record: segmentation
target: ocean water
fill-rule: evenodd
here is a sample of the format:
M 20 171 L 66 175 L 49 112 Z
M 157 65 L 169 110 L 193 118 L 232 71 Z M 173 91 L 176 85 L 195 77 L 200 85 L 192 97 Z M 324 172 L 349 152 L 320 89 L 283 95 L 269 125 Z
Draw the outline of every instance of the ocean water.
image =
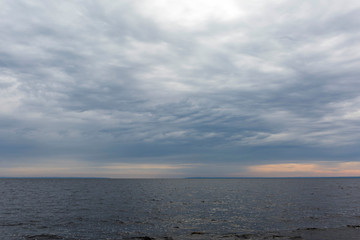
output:
M 9 240 L 29 240 L 64 239 L 68 240 L 117 239 L 246 239 L 284 239 L 304 239 L 301 231 L 336 229 L 360 229 L 360 178 L 320 178 L 318 179 L 153 179 L 149 180 L 139 179 L 0 179 L 0 239 Z

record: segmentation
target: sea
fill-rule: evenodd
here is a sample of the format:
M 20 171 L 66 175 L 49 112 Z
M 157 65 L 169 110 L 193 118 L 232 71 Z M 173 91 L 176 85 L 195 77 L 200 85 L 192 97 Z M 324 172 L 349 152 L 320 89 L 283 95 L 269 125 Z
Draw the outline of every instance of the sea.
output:
M 103 240 L 137 239 L 148 240 L 159 239 L 163 240 L 192 239 L 360 239 L 360 178 L 265 178 L 237 179 L 60 179 L 45 178 L 35 179 L 28 178 L 10 179 L 0 179 L 0 240 L 42 240 L 53 239 L 76 240 Z

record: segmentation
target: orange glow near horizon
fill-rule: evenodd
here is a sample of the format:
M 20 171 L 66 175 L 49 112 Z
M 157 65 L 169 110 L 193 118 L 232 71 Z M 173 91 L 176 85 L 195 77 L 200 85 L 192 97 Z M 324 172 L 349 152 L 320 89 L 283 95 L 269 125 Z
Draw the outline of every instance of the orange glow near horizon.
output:
M 290 163 L 270 164 L 249 166 L 248 169 L 249 173 L 254 176 L 265 177 L 337 177 L 341 177 L 360 176 L 360 162 L 318 162 L 314 163 Z
M 277 163 L 248 166 L 244 166 L 236 163 L 226 164 L 206 164 L 194 163 L 190 164 L 160 163 L 109 163 L 101 165 L 92 165 L 86 162 L 72 161 L 60 161 L 55 164 L 46 163 L 29 166 L 25 165 L 17 166 L 10 166 L 6 168 L 0 168 L 0 177 L 99 177 L 122 178 L 170 178 L 195 177 L 199 176 L 204 177 L 347 177 L 360 176 L 360 162 L 340 162 L 318 161 L 299 163 Z

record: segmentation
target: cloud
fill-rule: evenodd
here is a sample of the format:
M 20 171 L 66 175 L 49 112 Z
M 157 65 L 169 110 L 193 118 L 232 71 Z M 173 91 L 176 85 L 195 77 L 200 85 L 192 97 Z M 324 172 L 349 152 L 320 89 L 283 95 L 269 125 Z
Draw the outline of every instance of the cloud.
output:
M 18 0 L 0 3 L 1 31 L 0 55 L 0 165 L 9 161 L 26 162 L 29 155 L 34 163 L 39 159 L 76 159 L 80 161 L 111 163 L 166 163 L 171 164 L 192 163 L 210 164 L 216 162 L 237 163 L 245 169 L 248 162 L 279 161 L 296 158 L 305 159 L 356 161 L 359 154 L 357 143 L 360 139 L 358 132 L 359 102 L 359 38 L 358 27 L 360 6 L 356 1 L 336 2 L 270 1 L 265 3 L 258 1 L 201 1 L 196 3 L 188 1 L 123 1 L 116 3 L 109 1 L 69 1 L 40 3 Z
M 228 0 L 220 2 L 218 1 L 208 1 L 202 0 L 195 2 L 188 0 L 179 2 L 175 1 L 166 1 L 162 0 L 150 1 L 146 0 L 135 3 L 138 10 L 142 15 L 153 20 L 161 27 L 168 31 L 178 31 L 176 30 L 194 31 L 206 28 L 208 24 L 219 22 L 224 23 L 233 21 L 245 14 L 233 0 Z

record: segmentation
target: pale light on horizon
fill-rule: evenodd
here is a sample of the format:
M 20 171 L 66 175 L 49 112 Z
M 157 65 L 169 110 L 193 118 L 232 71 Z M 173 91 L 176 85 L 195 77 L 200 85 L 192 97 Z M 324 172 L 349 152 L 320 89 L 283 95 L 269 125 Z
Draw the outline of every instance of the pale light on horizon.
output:
M 334 162 L 322 161 L 302 163 L 280 163 L 243 166 L 235 163 L 229 164 L 209 164 L 189 163 L 185 164 L 135 163 L 114 163 L 99 165 L 91 165 L 86 162 L 72 161 L 67 161 L 64 165 L 60 164 L 56 165 L 42 164 L 34 166 L 11 166 L 0 169 L 0 177 L 95 177 L 118 178 L 173 178 L 196 177 L 353 177 L 360 176 L 360 162 Z
M 347 177 L 360 176 L 360 162 L 319 162 L 315 163 L 289 163 L 269 164 L 249 166 L 248 169 L 250 175 L 262 177 Z

